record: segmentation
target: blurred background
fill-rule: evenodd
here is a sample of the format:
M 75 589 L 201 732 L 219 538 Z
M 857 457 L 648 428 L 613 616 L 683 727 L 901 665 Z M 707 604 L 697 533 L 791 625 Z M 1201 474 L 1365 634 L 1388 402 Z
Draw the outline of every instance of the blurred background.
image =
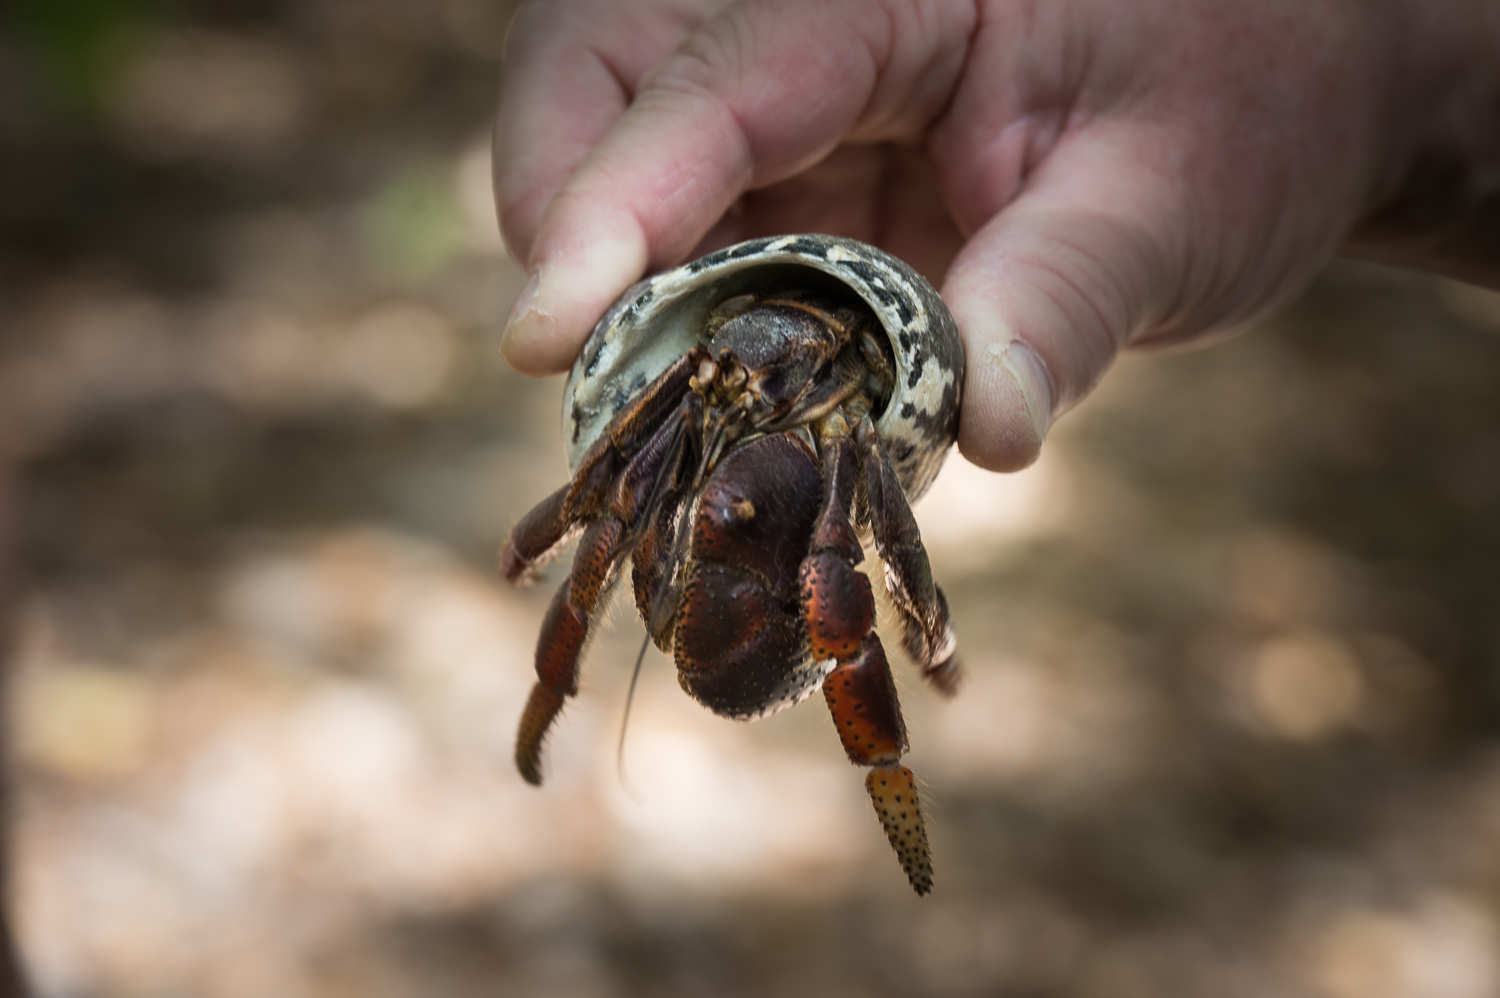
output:
M 859 996 L 1482 998 L 1500 993 L 1500 296 L 1373 267 L 1336 263 L 1296 306 L 1252 335 L 1197 353 L 1127 357 L 1023 474 L 992 478 L 955 458 L 917 511 L 958 628 L 970 680 L 958 700 L 942 703 L 898 662 L 916 772 L 923 778 L 938 881 L 930 898 L 912 895 L 817 701 L 748 727 L 712 717 L 679 692 L 669 661 L 648 655 L 620 779 L 613 751 L 640 626 L 624 605 L 586 660 L 585 688 L 552 739 L 546 788 L 523 786 L 509 759 L 536 633 L 552 584 L 517 592 L 498 583 L 493 558 L 515 519 L 564 479 L 557 381 L 532 382 L 505 370 L 496 350 L 500 321 L 521 283 L 496 234 L 489 184 L 489 127 L 509 6 L 499 0 L 11 0 L 0 14 L 0 437 L 13 469 L 16 617 L 9 661 L 14 921 L 37 992 L 46 998 L 409 996 Z

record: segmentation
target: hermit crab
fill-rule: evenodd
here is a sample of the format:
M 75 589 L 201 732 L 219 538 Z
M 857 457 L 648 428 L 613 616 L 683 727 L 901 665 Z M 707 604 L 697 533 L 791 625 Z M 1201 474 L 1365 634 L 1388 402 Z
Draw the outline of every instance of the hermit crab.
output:
M 932 885 L 930 856 L 913 775 L 899 763 L 908 742 L 891 672 L 875 623 L 873 586 L 857 568 L 873 540 L 906 651 L 933 687 L 951 695 L 960 679 L 946 599 L 933 577 L 909 503 L 929 487 L 956 435 L 964 359 L 952 318 L 931 286 L 904 263 L 866 243 L 821 234 L 745 241 L 641 282 L 627 291 L 597 324 L 566 384 L 563 419 L 573 477 L 518 522 L 500 558 L 503 576 L 523 585 L 573 536 L 582 534 L 570 575 L 546 611 L 536 651 L 536 680 L 520 721 L 515 760 L 524 779 L 539 785 L 542 743 L 567 698 L 577 693 L 580 656 L 612 585 L 628 557 L 635 603 L 653 641 L 675 660 L 681 687 L 716 714 L 748 721 L 802 701 L 820 684 L 849 760 L 871 768 L 865 787 L 915 891 L 924 895 Z

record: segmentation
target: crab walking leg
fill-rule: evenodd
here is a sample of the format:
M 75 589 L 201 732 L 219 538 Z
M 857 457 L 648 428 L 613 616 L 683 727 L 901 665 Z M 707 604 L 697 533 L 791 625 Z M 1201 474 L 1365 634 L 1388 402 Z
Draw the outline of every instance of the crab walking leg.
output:
M 563 503 L 564 516 L 573 521 L 592 519 L 609 499 L 611 488 L 620 472 L 637 452 L 648 446 L 693 386 L 700 369 L 710 360 L 705 349 L 696 347 L 675 361 L 652 382 L 638 392 L 618 412 L 598 438 L 580 458 Z
M 866 778 L 866 788 L 887 836 L 914 890 L 921 896 L 932 890 L 931 854 L 912 772 L 898 761 L 909 745 L 888 661 L 879 638 L 873 633 L 866 636 L 857 659 L 839 664 L 823 683 L 824 696 L 848 757 L 855 764 L 873 767 Z
M 699 347 L 675 361 L 615 417 L 592 447 L 581 458 L 574 478 L 527 513 L 513 530 L 500 558 L 501 573 L 506 580 L 522 587 L 536 582 L 540 568 L 553 558 L 584 523 L 596 517 L 607 500 L 620 468 L 660 433 L 663 421 L 671 418 L 671 410 L 678 406 L 707 354 Z
M 540 761 L 542 744 L 566 697 L 576 695 L 579 660 L 594 616 L 614 576 L 624 534 L 624 524 L 613 516 L 602 518 L 587 529 L 580 544 L 568 582 L 560 587 L 548 609 L 538 640 L 535 664 L 538 677 L 524 710 L 518 732 L 515 760 L 523 779 L 536 786 L 541 784 Z
M 668 591 L 677 574 L 677 537 L 685 511 L 686 501 L 682 487 L 670 487 L 654 510 L 649 512 L 642 522 L 633 556 L 632 585 L 638 613 L 647 626 L 652 639 L 661 650 L 670 651 L 672 617 L 678 607 Z M 665 621 L 657 620 L 657 616 L 666 617 Z
M 543 741 L 567 698 L 576 695 L 579 663 L 591 626 L 616 575 L 622 557 L 629 552 L 632 539 L 631 527 L 659 495 L 664 476 L 673 472 L 669 463 L 680 450 L 685 420 L 699 408 L 686 399 L 631 460 L 615 481 L 603 514 L 585 529 L 568 581 L 558 591 L 550 605 L 538 639 L 535 662 L 538 677 L 524 709 L 518 731 L 515 760 L 523 779 L 536 786 L 541 783 L 540 763 Z
M 877 550 L 884 563 L 886 584 L 902 624 L 904 649 L 920 667 L 924 678 L 946 695 L 956 694 L 961 674 L 955 657 L 956 641 L 949 618 L 946 598 L 933 579 L 929 559 L 920 537 L 920 531 L 895 472 L 885 455 L 871 420 L 866 416 L 855 431 L 861 453 L 871 528 Z
M 564 503 L 572 485 L 565 485 L 550 495 L 525 515 L 515 527 L 500 556 L 501 575 L 509 582 L 522 587 L 533 585 L 540 576 L 540 568 L 555 557 L 576 529 L 575 525 L 569 523 L 563 512 Z
M 702 444 L 704 401 L 701 394 L 694 392 L 684 397 L 678 413 L 682 429 L 677 445 L 660 470 L 655 490 L 638 519 L 635 531 L 632 580 L 637 609 L 653 640 L 662 651 L 670 651 L 671 624 L 677 606 L 671 590 L 679 574 L 676 570 L 680 546 L 676 539 L 685 517 L 686 490 Z
M 800 593 L 810 652 L 814 659 L 848 661 L 860 654 L 861 643 L 874 626 L 875 610 L 872 590 L 868 578 L 856 568 L 863 557 L 863 549 L 850 523 L 859 463 L 843 417 L 836 412 L 820 424 L 819 429 L 824 497 L 807 553 L 800 567 Z

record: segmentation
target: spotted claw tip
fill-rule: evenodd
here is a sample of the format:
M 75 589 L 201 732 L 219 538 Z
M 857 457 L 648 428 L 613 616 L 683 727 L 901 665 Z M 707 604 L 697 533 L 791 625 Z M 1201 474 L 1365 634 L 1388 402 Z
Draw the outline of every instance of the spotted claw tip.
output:
M 932 871 L 930 851 L 924 822 L 920 810 L 914 778 L 910 769 L 896 764 L 872 768 L 866 779 L 866 787 L 887 836 L 901 863 L 912 886 L 918 895 L 926 895 L 932 888 Z

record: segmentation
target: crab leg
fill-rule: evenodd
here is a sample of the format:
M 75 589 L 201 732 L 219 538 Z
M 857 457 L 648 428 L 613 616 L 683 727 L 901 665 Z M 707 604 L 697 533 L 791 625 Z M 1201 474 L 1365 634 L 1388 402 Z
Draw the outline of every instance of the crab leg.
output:
M 563 507 L 571 485 L 565 485 L 546 498 L 523 517 L 513 530 L 500 556 L 500 568 L 503 578 L 516 585 L 524 587 L 534 584 L 540 576 L 540 568 L 555 557 L 577 528 L 564 517 Z
M 621 552 L 624 525 L 615 517 L 604 517 L 587 529 L 580 544 L 569 581 L 559 588 L 547 611 L 539 637 L 535 662 L 538 678 L 531 691 L 518 729 L 515 760 L 523 779 L 536 786 L 541 784 L 540 761 L 542 744 L 566 697 L 576 695 L 579 660 L 590 629 L 590 621 L 596 616 L 602 597 L 612 582 Z
M 562 507 L 563 515 L 573 521 L 588 520 L 597 514 L 610 495 L 611 486 L 626 463 L 657 434 L 664 420 L 668 419 L 690 389 L 701 364 L 710 359 L 703 347 L 695 347 L 671 365 L 620 409 L 601 435 L 580 459 Z
M 602 514 L 584 532 L 568 581 L 559 589 L 547 611 L 538 640 L 535 663 L 538 676 L 522 714 L 515 752 L 516 765 L 526 781 L 539 786 L 542 743 L 567 698 L 576 695 L 579 661 L 591 627 L 614 580 L 622 557 L 630 552 L 633 541 L 631 527 L 659 496 L 676 454 L 680 454 L 685 421 L 701 407 L 701 400 L 694 394 L 686 399 L 617 476 Z
M 517 523 L 500 557 L 501 576 L 520 587 L 533 584 L 539 576 L 539 569 L 552 559 L 583 524 L 596 517 L 621 466 L 658 432 L 662 423 L 688 390 L 692 377 L 708 354 L 699 347 L 678 359 L 641 392 L 634 401 L 617 414 L 593 446 L 586 451 L 572 480 L 538 504 Z
M 765 423 L 765 431 L 772 432 L 821 420 L 860 391 L 869 374 L 867 363 L 857 349 L 845 349 L 830 365 L 826 376 L 808 385 L 786 411 Z
M 800 567 L 801 594 L 810 652 L 815 659 L 849 661 L 858 655 L 864 638 L 874 627 L 875 610 L 870 580 L 855 568 L 863 558 L 864 551 L 850 523 L 858 467 L 854 447 L 841 416 L 824 422 L 824 427 L 835 424 L 830 430 L 820 428 L 824 491 L 824 501 L 815 524 L 809 550 Z
M 801 570 L 801 594 L 810 654 L 817 659 L 836 659 L 839 663 L 823 682 L 825 698 L 849 760 L 856 764 L 874 767 L 866 778 L 866 788 L 887 835 L 914 889 L 921 895 L 930 891 L 932 879 L 930 853 L 912 774 L 898 763 L 908 744 L 891 671 L 882 644 L 872 631 L 876 615 L 870 581 L 856 568 L 864 553 L 850 523 L 858 470 L 856 451 L 843 416 L 836 414 L 820 426 L 825 496 Z
M 856 433 L 865 473 L 865 487 L 873 539 L 885 566 L 885 580 L 902 625 L 904 649 L 920 667 L 924 678 L 947 696 L 956 693 L 961 673 L 954 655 L 956 641 L 949 618 L 946 598 L 933 579 L 929 561 L 918 527 L 897 476 L 886 457 L 872 423 L 867 416 L 860 421 Z
M 689 472 L 701 443 L 704 403 L 701 394 L 692 393 L 684 398 L 681 408 L 682 433 L 675 451 L 661 469 L 656 491 L 638 520 L 633 558 L 632 583 L 638 611 L 654 642 L 664 651 L 670 650 L 671 631 L 676 608 L 673 586 L 678 584 L 678 566 L 682 546 L 678 534 L 684 527 L 684 495 L 689 483 Z

